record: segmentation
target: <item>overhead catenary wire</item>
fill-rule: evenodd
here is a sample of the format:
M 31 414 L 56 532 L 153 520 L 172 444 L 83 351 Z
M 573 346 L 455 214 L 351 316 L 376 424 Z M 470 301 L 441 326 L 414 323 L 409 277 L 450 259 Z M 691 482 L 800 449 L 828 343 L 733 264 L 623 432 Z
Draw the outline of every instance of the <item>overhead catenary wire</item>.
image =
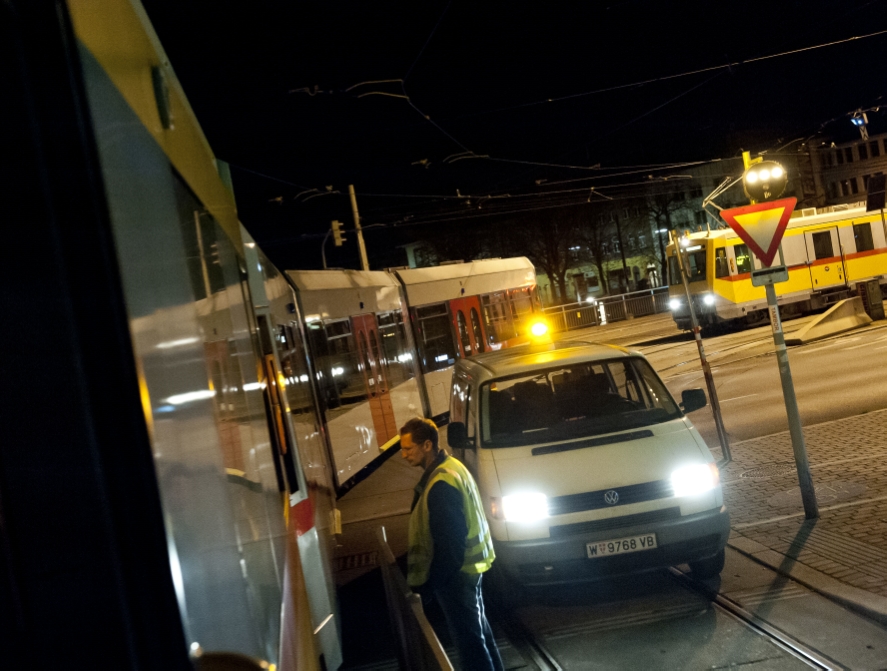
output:
M 887 34 L 887 30 L 881 30 L 866 34 L 781 52 L 707 67 L 690 70 L 674 74 L 640 80 L 634 82 L 610 86 L 588 91 L 509 106 L 465 114 L 453 118 L 469 118 L 475 116 L 498 113 L 540 105 L 566 101 L 583 97 L 646 85 L 719 70 L 729 70 L 740 66 L 838 45 L 854 41 L 866 39 Z

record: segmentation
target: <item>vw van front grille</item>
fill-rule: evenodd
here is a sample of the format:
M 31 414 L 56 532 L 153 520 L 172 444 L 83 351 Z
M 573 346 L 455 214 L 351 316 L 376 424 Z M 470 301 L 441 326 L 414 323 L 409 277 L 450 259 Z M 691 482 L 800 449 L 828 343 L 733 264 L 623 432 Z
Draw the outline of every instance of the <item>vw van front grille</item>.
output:
M 668 479 L 640 484 L 614 487 L 596 491 L 549 498 L 549 515 L 557 515 L 624 505 L 646 501 L 668 498 L 673 496 L 673 487 Z
M 681 516 L 680 507 L 670 508 L 623 516 L 564 525 L 553 526 L 549 527 L 550 538 L 565 537 L 580 534 L 652 524 L 682 517 Z

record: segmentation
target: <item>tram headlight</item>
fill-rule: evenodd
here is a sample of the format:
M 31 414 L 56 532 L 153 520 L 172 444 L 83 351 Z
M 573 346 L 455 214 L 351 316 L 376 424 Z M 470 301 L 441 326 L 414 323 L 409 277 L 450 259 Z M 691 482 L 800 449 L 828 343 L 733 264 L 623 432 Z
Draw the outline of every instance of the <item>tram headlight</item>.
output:
M 512 522 L 531 522 L 548 518 L 548 504 L 546 495 L 538 492 L 526 492 L 505 496 L 501 498 L 495 497 L 491 500 L 493 516 L 497 518 Z
M 673 299 L 670 299 L 668 304 L 670 309 L 674 311 L 675 310 L 679 309 L 681 306 L 681 302 L 680 300 L 676 298 L 671 298 Z
M 713 489 L 719 484 L 719 472 L 717 467 L 713 462 L 706 464 L 695 464 L 679 468 L 672 473 L 670 478 L 675 497 L 691 496 L 704 493 Z
M 711 306 L 715 304 L 715 298 L 713 294 L 705 294 L 703 297 L 703 303 L 707 306 Z

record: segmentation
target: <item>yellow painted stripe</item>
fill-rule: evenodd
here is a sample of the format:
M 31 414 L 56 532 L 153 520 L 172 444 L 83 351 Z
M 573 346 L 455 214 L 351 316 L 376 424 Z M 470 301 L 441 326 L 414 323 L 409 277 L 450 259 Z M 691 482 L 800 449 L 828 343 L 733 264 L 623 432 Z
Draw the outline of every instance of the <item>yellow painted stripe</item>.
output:
M 396 436 L 388 441 L 379 448 L 380 453 L 392 448 L 393 447 L 397 446 L 400 440 L 400 435 L 396 435 Z
M 220 178 L 214 156 L 144 10 L 139 3 L 126 0 L 69 0 L 68 5 L 77 38 L 99 63 L 147 130 L 151 133 L 172 164 L 230 237 L 239 254 L 243 246 L 233 196 Z M 173 129 L 163 129 L 154 94 L 152 67 L 161 66 L 168 80 Z

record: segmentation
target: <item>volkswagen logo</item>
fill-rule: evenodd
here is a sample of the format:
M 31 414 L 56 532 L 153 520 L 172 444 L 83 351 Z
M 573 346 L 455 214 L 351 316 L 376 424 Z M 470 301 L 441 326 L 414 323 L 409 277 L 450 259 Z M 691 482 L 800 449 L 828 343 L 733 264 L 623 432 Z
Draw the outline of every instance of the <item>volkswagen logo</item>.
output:
M 619 500 L 619 495 L 617 491 L 613 490 L 610 490 L 604 493 L 604 500 L 607 504 L 612 505 L 616 505 Z

